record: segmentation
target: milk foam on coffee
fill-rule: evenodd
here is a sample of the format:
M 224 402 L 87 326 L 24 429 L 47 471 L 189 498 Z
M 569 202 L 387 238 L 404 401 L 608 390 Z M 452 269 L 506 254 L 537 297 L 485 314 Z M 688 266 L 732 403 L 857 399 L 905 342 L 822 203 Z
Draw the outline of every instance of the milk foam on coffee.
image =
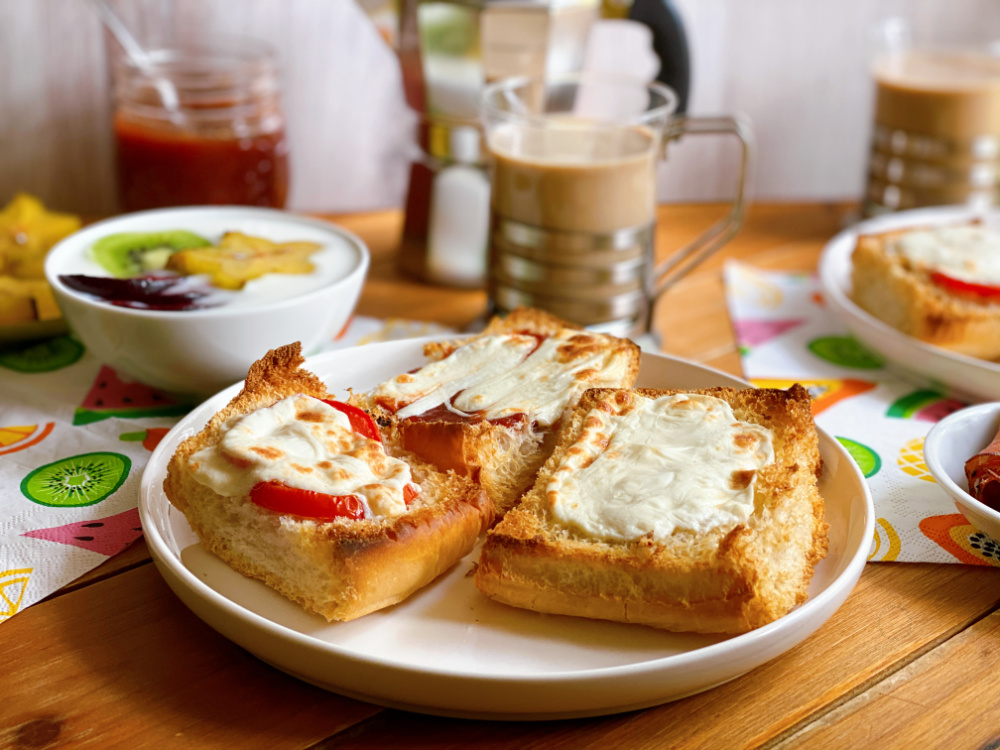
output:
M 655 167 L 658 137 L 654 130 L 641 126 L 620 126 L 570 118 L 549 117 L 545 126 L 500 125 L 490 134 L 489 147 L 493 157 L 492 201 L 494 212 L 505 219 L 550 230 L 606 234 L 622 229 L 647 225 L 655 219 Z

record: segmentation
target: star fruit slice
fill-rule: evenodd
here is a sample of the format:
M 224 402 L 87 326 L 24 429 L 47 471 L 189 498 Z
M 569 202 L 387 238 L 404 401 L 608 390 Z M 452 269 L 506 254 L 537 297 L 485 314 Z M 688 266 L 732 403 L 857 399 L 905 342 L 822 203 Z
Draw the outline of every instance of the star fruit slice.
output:
M 292 242 L 278 243 L 236 232 L 227 232 L 217 247 L 195 248 L 175 252 L 168 261 L 167 269 L 186 275 L 208 274 L 213 285 L 224 289 L 237 290 L 242 289 L 246 282 L 269 273 L 310 274 L 315 268 L 308 257 L 321 248 L 321 244 L 309 242 Z

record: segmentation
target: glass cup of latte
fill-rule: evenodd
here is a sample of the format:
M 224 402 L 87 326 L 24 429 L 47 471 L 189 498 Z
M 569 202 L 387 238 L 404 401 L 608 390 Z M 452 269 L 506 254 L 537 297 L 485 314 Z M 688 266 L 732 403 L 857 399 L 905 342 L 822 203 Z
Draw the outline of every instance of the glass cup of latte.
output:
M 648 332 L 653 302 L 673 281 L 727 241 L 740 228 L 743 212 L 743 184 L 750 152 L 750 132 L 745 122 L 733 117 L 702 118 L 674 116 L 677 96 L 664 85 L 614 73 L 584 73 L 560 77 L 504 79 L 485 87 L 481 110 L 491 168 L 491 217 L 487 287 L 493 312 L 504 313 L 522 305 L 544 309 L 565 319 L 596 330 L 627 336 Z M 695 241 L 659 262 L 654 246 L 656 218 L 656 170 L 664 156 L 666 142 L 683 133 L 715 133 L 736 136 L 742 146 L 739 185 L 729 214 Z
M 869 215 L 924 206 L 962 204 L 980 208 L 996 204 L 1000 195 L 1000 50 L 984 36 L 982 41 L 945 37 L 943 33 L 924 33 L 906 18 L 888 18 L 874 28 L 876 48 L 871 67 L 875 95 L 874 118 L 863 211 Z

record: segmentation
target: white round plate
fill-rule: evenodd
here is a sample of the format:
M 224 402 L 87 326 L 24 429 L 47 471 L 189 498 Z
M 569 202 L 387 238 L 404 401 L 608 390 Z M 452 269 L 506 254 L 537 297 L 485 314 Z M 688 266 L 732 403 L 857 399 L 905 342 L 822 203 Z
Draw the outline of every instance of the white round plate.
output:
M 960 354 L 920 341 L 889 326 L 860 308 L 851 299 L 851 256 L 859 234 L 888 231 L 905 227 L 960 223 L 978 219 L 994 229 L 1000 230 L 1000 212 L 975 212 L 965 207 L 936 207 L 889 214 L 858 224 L 838 234 L 824 247 L 819 266 L 820 282 L 826 301 L 835 314 L 860 341 L 883 355 L 906 375 L 925 386 L 969 400 L 1000 400 L 1000 362 L 992 362 Z
M 608 714 L 660 704 L 724 683 L 787 651 L 819 628 L 845 600 L 862 572 L 873 536 L 874 513 L 868 488 L 852 459 L 834 438 L 819 432 L 824 469 L 820 484 L 830 528 L 829 556 L 817 566 L 807 602 L 786 616 L 753 632 L 737 636 L 677 634 L 646 627 L 535 613 L 498 604 L 478 592 L 468 574 L 478 554 L 476 550 L 445 575 L 401 604 L 346 623 L 330 623 L 305 611 L 258 582 L 243 577 L 201 549 L 184 516 L 172 507 L 161 490 L 167 462 L 181 440 L 199 430 L 239 389 L 235 385 L 196 408 L 165 437 L 154 452 L 142 478 L 140 512 L 151 555 L 170 587 L 196 615 L 229 639 L 283 671 L 337 693 L 388 706 L 441 715 L 509 719 L 544 719 Z M 346 396 L 346 387 L 362 390 L 423 364 L 423 339 L 376 344 L 319 355 L 306 363 L 338 397 Z M 744 381 L 679 359 L 644 353 L 637 387 L 699 388 L 720 385 L 747 387 Z
M 968 484 L 965 472 L 965 463 L 985 448 L 997 434 L 1000 424 L 1000 401 L 970 407 L 953 413 L 934 425 L 926 437 L 924 443 L 924 455 L 926 466 L 939 485 L 954 501 L 958 509 L 974 527 L 996 540 L 1000 540 L 1000 512 L 981 503 L 968 493 Z

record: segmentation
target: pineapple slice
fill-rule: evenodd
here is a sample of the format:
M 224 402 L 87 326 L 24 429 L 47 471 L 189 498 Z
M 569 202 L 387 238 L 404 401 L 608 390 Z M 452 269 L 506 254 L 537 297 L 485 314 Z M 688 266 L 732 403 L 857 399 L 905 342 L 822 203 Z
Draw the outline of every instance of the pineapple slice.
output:
M 269 273 L 304 274 L 310 273 L 316 268 L 307 258 L 321 248 L 321 244 L 309 242 L 294 242 L 278 243 L 236 232 L 227 232 L 217 247 L 194 248 L 175 252 L 170 256 L 166 268 L 184 275 L 208 274 L 213 285 L 224 289 L 237 290 L 242 289 L 246 282 Z

